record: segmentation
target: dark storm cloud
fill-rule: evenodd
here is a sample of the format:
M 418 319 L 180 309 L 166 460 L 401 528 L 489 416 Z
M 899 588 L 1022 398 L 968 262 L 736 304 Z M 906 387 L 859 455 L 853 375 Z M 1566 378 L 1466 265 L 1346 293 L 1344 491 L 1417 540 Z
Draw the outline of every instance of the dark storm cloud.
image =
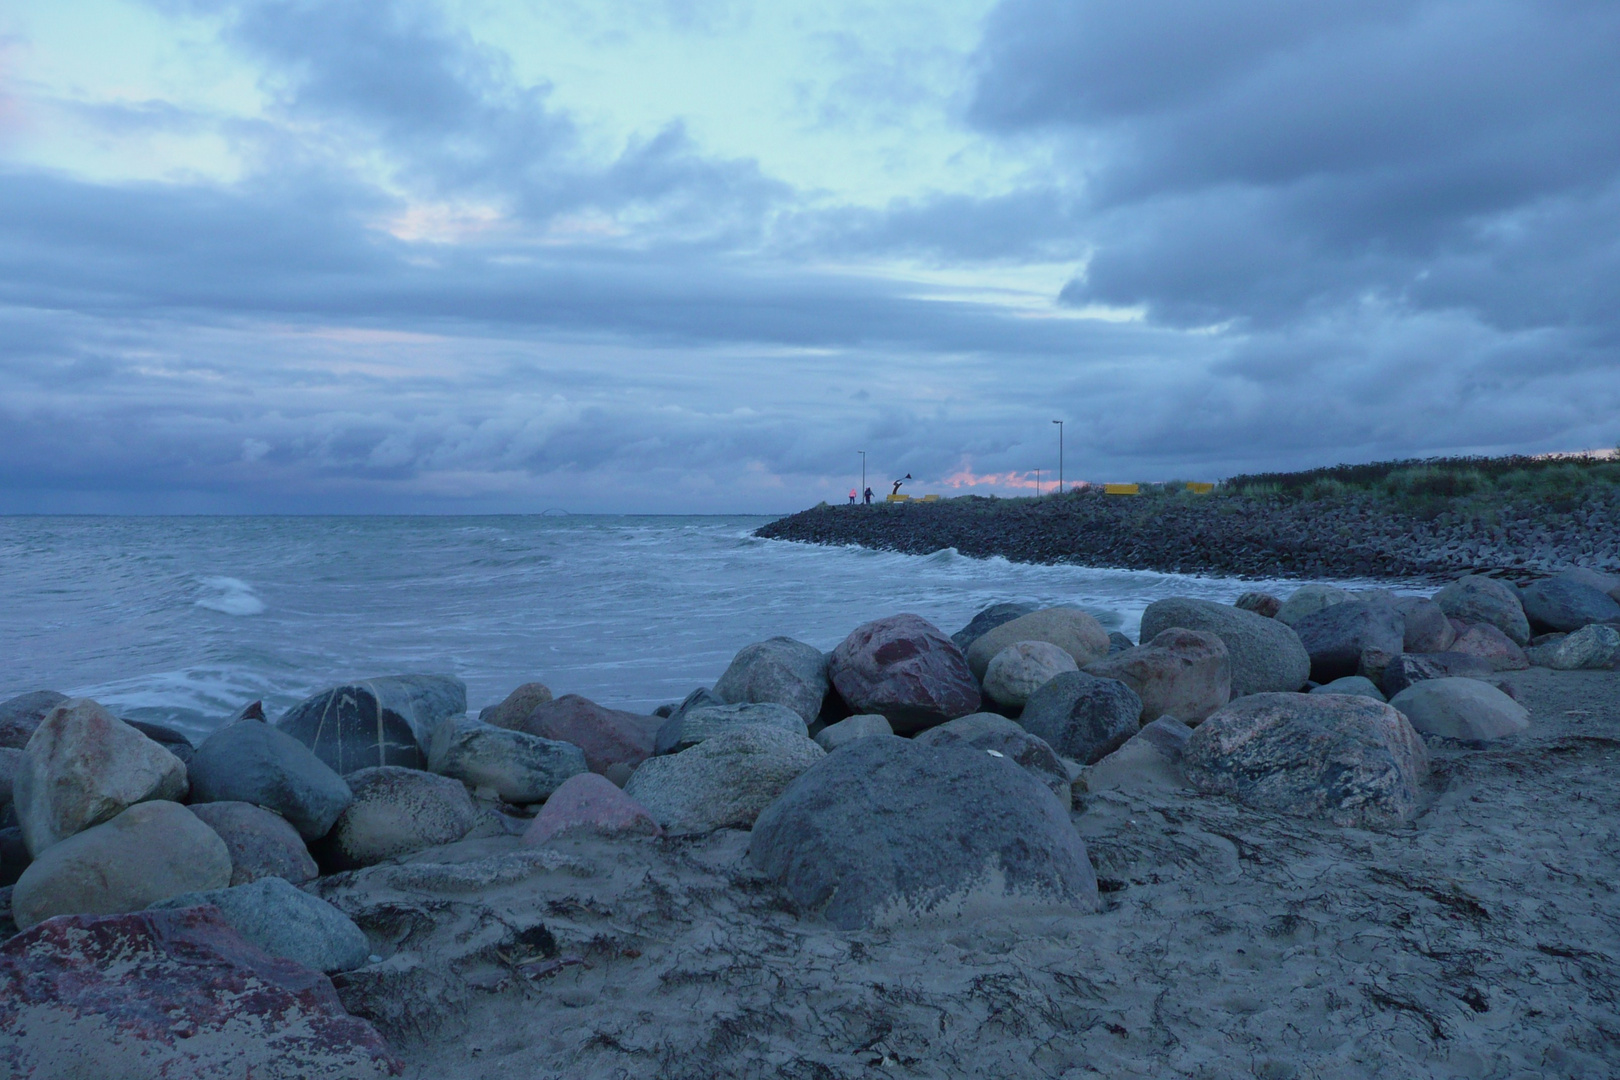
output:
M 1613 207 L 1620 184 L 1620 133 L 1611 104 L 1620 98 L 1620 7 L 1592 0 L 1455 2 L 1451 0 L 1295 3 L 1255 0 L 1217 5 L 1171 0 L 1134 4 L 1008 0 L 991 19 L 979 56 L 980 78 L 969 116 L 984 129 L 1002 134 L 1043 132 L 1072 141 L 1074 175 L 1085 183 L 1092 259 L 1064 296 L 1075 303 L 1148 304 L 1157 317 L 1187 324 L 1240 320 L 1277 324 L 1372 294 L 1416 308 L 1463 307 L 1494 326 L 1609 324 L 1613 316 Z

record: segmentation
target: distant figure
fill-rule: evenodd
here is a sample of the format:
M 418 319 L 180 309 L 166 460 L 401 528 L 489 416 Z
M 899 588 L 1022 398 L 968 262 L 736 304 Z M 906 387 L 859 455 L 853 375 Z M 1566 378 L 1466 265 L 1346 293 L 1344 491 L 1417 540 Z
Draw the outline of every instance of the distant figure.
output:
M 874 495 L 873 491 L 870 487 L 866 487 L 864 493 L 864 500 L 865 504 L 870 505 L 872 502 Z
M 852 488 L 849 493 L 849 504 L 852 505 L 856 504 L 857 496 L 857 490 Z
M 900 487 L 904 481 L 913 479 L 909 472 L 906 476 L 893 482 L 893 489 L 891 493 L 891 497 L 899 494 Z

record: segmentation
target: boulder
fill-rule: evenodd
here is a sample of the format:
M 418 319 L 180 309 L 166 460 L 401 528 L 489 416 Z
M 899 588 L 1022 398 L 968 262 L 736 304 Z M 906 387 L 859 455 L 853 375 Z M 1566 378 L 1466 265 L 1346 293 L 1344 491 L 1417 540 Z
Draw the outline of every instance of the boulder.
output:
M 1494 579 L 1476 575 L 1470 575 L 1461 578 L 1440 590 L 1433 598 L 1449 618 L 1470 624 L 1483 623 L 1496 627 L 1515 643 L 1521 646 L 1529 642 L 1530 634 L 1529 624 L 1516 589 Z
M 18 1080 L 171 1078 L 289 1080 L 317 1077 L 379 1078 L 398 1074 L 403 1068 L 371 1025 L 347 1015 L 327 977 L 300 965 L 269 956 L 228 926 L 216 908 L 193 907 L 107 916 L 68 916 L 38 925 L 0 946 L 0 1033 L 0 1066 Z
M 1482 681 L 1468 678 L 1436 678 L 1415 683 L 1394 697 L 1389 704 L 1401 713 L 1418 733 L 1478 743 L 1492 741 L 1524 731 L 1530 726 L 1528 710 L 1496 688 Z
M 1037 610 L 1036 605 L 1016 602 L 1004 602 L 989 606 L 977 613 L 967 625 L 951 636 L 952 640 L 965 655 L 975 641 L 984 634 L 1008 622 Z
M 655 753 L 670 754 L 686 749 L 714 736 L 744 725 L 764 725 L 801 735 L 807 734 L 807 727 L 800 714 L 785 706 L 772 703 L 744 703 L 725 705 L 710 705 L 689 709 L 672 716 L 660 727 L 655 743 Z
M 750 828 L 759 814 L 800 774 L 828 755 L 805 735 L 762 725 L 747 725 L 713 737 L 681 753 L 649 759 L 638 768 L 625 787 L 625 794 L 639 802 L 666 831 L 678 834 L 701 833 L 724 827 Z
M 306 745 L 279 729 L 259 721 L 242 720 L 214 731 L 196 750 L 190 767 L 193 802 L 246 802 L 269 809 L 287 820 L 307 842 L 325 835 L 352 799 L 348 784 Z
M 1110 631 L 1108 635 L 1110 656 L 1127 649 L 1133 648 L 1137 645 L 1126 635 L 1118 631 Z
M 125 723 L 161 746 L 179 759 L 182 763 L 188 765 L 194 752 L 195 746 L 184 733 L 165 725 L 138 720 L 124 719 Z
M 1620 660 L 1620 630 L 1608 625 L 1589 625 L 1546 647 L 1546 666 L 1559 670 L 1588 670 L 1614 667 Z
M 1418 655 L 1402 655 L 1385 669 L 1380 685 L 1386 695 L 1392 697 L 1414 683 L 1428 679 L 1451 677 L 1464 677 L 1489 680 L 1494 674 L 1494 669 L 1479 657 L 1451 652 Z
M 1620 605 L 1604 591 L 1578 580 L 1560 576 L 1535 581 L 1519 591 L 1519 598 L 1532 629 L 1538 632 L 1572 632 L 1590 624 L 1620 622 Z
M 885 716 L 898 732 L 913 732 L 978 711 L 981 701 L 978 685 L 961 651 L 938 629 L 917 615 L 901 614 L 869 622 L 857 628 L 835 648 L 830 665 L 831 678 L 839 694 L 855 713 L 878 713 Z M 988 637 L 1022 620 L 1014 620 L 976 642 L 974 648 L 980 648 Z
M 462 717 L 451 717 L 442 722 L 430 746 L 428 765 L 432 772 L 458 780 L 471 787 L 492 789 L 500 798 L 515 805 L 545 801 L 567 778 L 588 771 L 584 751 L 570 743 L 548 739 Z
M 852 716 L 824 728 L 814 736 L 814 741 L 829 753 L 856 740 L 881 735 L 894 735 L 892 725 L 881 714 L 861 714 Z
M 583 750 L 589 771 L 600 773 L 615 765 L 637 766 L 653 753 L 656 734 L 663 721 L 658 718 L 609 709 L 581 696 L 569 694 L 538 706 L 522 724 L 520 730 L 539 737 L 571 743 Z
M 919 734 L 915 739 L 918 744 L 935 747 L 957 745 L 983 751 L 1011 762 L 1028 772 L 1053 792 L 1065 806 L 1070 804 L 1072 795 L 1069 770 L 1050 745 L 1012 720 L 994 713 L 978 713 L 952 721 Z
M 237 886 L 272 877 L 286 880 L 296 885 L 314 879 L 318 874 L 318 867 L 296 829 L 279 815 L 250 803 L 234 801 L 195 803 L 190 808 L 192 813 L 224 841 L 231 860 L 232 870 L 229 886 Z
M 360 769 L 346 777 L 354 797 L 314 853 L 328 871 L 356 869 L 394 857 L 461 839 L 477 823 L 477 808 L 459 780 L 393 765 Z
M 41 721 L 26 745 L 13 782 L 13 800 L 26 843 L 35 858 L 56 843 L 84 829 L 108 821 L 136 803 L 148 800 L 177 800 L 185 796 L 188 786 L 185 766 L 174 755 L 123 722 L 91 699 L 79 699 L 59 704 Z
M 1155 788 L 1168 789 L 1185 788 L 1188 784 L 1181 762 L 1184 745 L 1194 730 L 1172 717 L 1162 717 L 1145 726 L 1117 749 L 1083 771 L 1078 782 L 1087 793 L 1111 790 L 1135 791 Z
M 1280 610 L 1282 601 L 1274 595 L 1260 591 L 1248 591 L 1239 596 L 1233 606 L 1266 618 L 1275 618 Z
M 0 703 L 0 747 L 22 749 L 45 716 L 57 706 L 70 700 L 64 695 L 53 691 L 44 690 L 22 694 Z
M 255 700 L 238 709 L 222 726 L 244 720 L 251 720 L 266 722 L 267 718 L 263 710 L 262 701 Z
M 928 746 L 895 737 L 873 737 L 849 745 L 797 778 L 759 818 L 750 837 L 748 858 L 755 867 L 779 881 L 800 909 L 847 930 L 1018 909 L 1092 911 L 1097 905 L 1096 880 L 1083 842 L 1070 821 L 1068 808 L 1032 775 L 1003 759 L 961 746 Z
M 1078 608 L 1056 607 L 1039 610 L 1002 624 L 979 637 L 967 652 L 968 664 L 974 676 L 982 680 L 991 659 L 1005 647 L 1021 641 L 1043 641 L 1057 646 L 1069 654 L 1080 669 L 1109 655 L 1109 635 L 1093 616 Z
M 368 683 L 354 683 L 327 689 L 294 706 L 275 723 L 277 728 L 306 745 L 336 773 L 345 774 L 363 768 L 382 765 L 420 769 L 426 766 L 425 754 L 409 718 L 388 704 Z
M 514 690 L 500 703 L 486 707 L 479 712 L 479 719 L 497 727 L 520 731 L 525 720 L 541 705 L 554 700 L 553 692 L 544 683 L 530 682 L 521 685 Z
M 13 885 L 31 862 L 20 828 L 13 827 L 0 830 L 0 888 L 6 888 Z M 4 903 L 0 903 L 0 920 L 9 918 L 9 897 Z M 0 931 L 0 939 L 4 936 L 5 931 Z
M 1477 624 L 1469 627 L 1455 639 L 1449 652 L 1477 657 L 1488 663 L 1494 671 L 1521 670 L 1529 668 L 1529 661 L 1522 649 L 1493 624 Z
M 269 877 L 241 886 L 183 894 L 152 904 L 149 911 L 211 905 L 219 910 L 227 924 L 242 937 L 265 952 L 316 971 L 331 973 L 351 970 L 366 963 L 371 951 L 366 935 L 347 915 L 326 901 L 300 890 L 280 877 Z
M 1139 730 L 1143 707 L 1141 697 L 1123 681 L 1079 672 L 1059 675 L 1031 695 L 1020 717 L 1020 726 L 1052 746 L 1057 753 L 1085 764 L 1093 763 L 1115 750 Z
M 1197 723 L 1231 699 L 1231 665 L 1228 651 L 1221 639 L 1213 634 L 1173 627 L 1155 635 L 1149 643 L 1088 666 L 1087 672 L 1101 678 L 1118 679 L 1131 688 L 1144 702 L 1140 722 L 1144 724 L 1167 714 L 1191 725 Z
M 1363 651 L 1373 649 L 1393 656 L 1403 654 L 1404 627 L 1401 615 L 1393 607 L 1377 602 L 1352 601 L 1332 605 L 1297 620 L 1293 626 L 1310 658 L 1312 679 L 1322 684 L 1358 672 Z
M 1424 597 L 1408 596 L 1399 598 L 1394 605 L 1403 618 L 1403 652 L 1408 653 L 1434 653 L 1446 651 L 1455 639 L 1456 633 L 1444 611 L 1433 601 Z
M 228 850 L 223 840 L 185 807 L 170 801 L 148 801 L 133 805 L 106 822 L 69 836 L 39 854 L 17 880 L 12 897 L 13 917 L 21 930 L 42 920 L 63 914 L 107 914 L 139 910 L 163 898 L 186 892 L 228 886 L 232 871 Z
M 1299 690 L 1310 676 L 1310 658 L 1294 629 L 1285 623 L 1245 610 L 1209 601 L 1184 598 L 1171 598 L 1150 603 L 1142 617 L 1142 636 L 1145 641 L 1174 626 L 1215 635 L 1226 645 L 1231 663 L 1232 696 L 1237 697 L 1253 693 Z
M 646 809 L 606 778 L 588 772 L 570 778 L 562 784 L 546 803 L 523 835 L 522 844 L 533 846 L 542 844 L 554 838 L 581 835 L 601 836 L 634 835 L 659 836 L 664 831 Z
M 1377 686 L 1381 686 L 1385 672 L 1402 653 L 1391 653 L 1379 648 L 1367 648 L 1362 651 L 1357 665 L 1356 674 Z
M 796 712 L 808 727 L 820 714 L 829 683 L 826 657 L 814 647 L 787 637 L 775 637 L 765 641 L 748 645 L 738 652 L 713 689 L 714 695 L 729 704 L 776 704 Z
M 1410 821 L 1419 811 L 1421 783 L 1429 768 L 1426 746 L 1408 722 L 1394 707 L 1359 696 L 1269 693 L 1240 698 L 1210 717 L 1194 731 L 1184 747 L 1183 766 L 1191 783 L 1202 792 L 1228 795 L 1247 805 L 1298 816 L 1322 818 L 1342 826 L 1387 827 Z
M 1366 697 L 1381 702 L 1387 701 L 1377 684 L 1367 677 L 1359 675 L 1341 677 L 1327 684 L 1316 686 L 1308 692 L 1312 694 L 1345 694 Z
M 0 746 L 0 809 L 12 803 L 12 791 L 14 779 L 22 761 L 23 753 L 21 749 Z
M 1347 591 L 1333 586 L 1317 584 L 1308 584 L 1298 588 L 1280 606 L 1274 618 L 1292 627 L 1301 619 L 1332 606 L 1349 601 L 1352 595 Z
M 1014 643 L 1001 650 L 989 662 L 983 679 L 984 693 L 997 704 L 1012 709 L 1022 708 L 1030 694 L 1061 673 L 1079 671 L 1071 655 L 1057 646 L 1043 641 L 1024 641 Z
M 1597 589 L 1616 601 L 1620 601 L 1620 576 L 1585 568 L 1572 568 L 1553 575 L 1558 579 L 1569 581 Z

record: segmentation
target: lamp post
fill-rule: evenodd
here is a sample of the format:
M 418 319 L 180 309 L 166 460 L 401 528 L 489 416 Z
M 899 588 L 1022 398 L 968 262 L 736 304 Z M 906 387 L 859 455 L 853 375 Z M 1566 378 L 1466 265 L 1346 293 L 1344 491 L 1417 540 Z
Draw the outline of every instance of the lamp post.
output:
M 1036 477 L 1036 498 L 1039 499 L 1041 494 L 1040 479 L 1040 470 L 1038 467 L 1034 470 Z
M 861 494 L 860 499 L 864 499 L 864 494 L 866 490 L 866 451 L 858 451 L 862 459 L 861 472 Z
M 1060 472 L 1059 495 L 1063 495 L 1063 426 L 1064 422 L 1061 420 L 1054 420 L 1053 423 L 1059 426 L 1060 444 Z

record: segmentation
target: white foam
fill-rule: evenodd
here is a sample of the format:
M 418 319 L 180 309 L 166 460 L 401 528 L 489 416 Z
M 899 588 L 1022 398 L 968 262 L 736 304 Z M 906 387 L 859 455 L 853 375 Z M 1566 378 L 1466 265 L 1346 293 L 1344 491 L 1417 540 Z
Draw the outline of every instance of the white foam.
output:
M 252 586 L 238 579 L 227 577 L 210 577 L 201 579 L 200 585 L 211 592 L 195 601 L 195 606 L 233 616 L 250 616 L 259 614 L 266 610 L 266 605 L 255 593 Z

